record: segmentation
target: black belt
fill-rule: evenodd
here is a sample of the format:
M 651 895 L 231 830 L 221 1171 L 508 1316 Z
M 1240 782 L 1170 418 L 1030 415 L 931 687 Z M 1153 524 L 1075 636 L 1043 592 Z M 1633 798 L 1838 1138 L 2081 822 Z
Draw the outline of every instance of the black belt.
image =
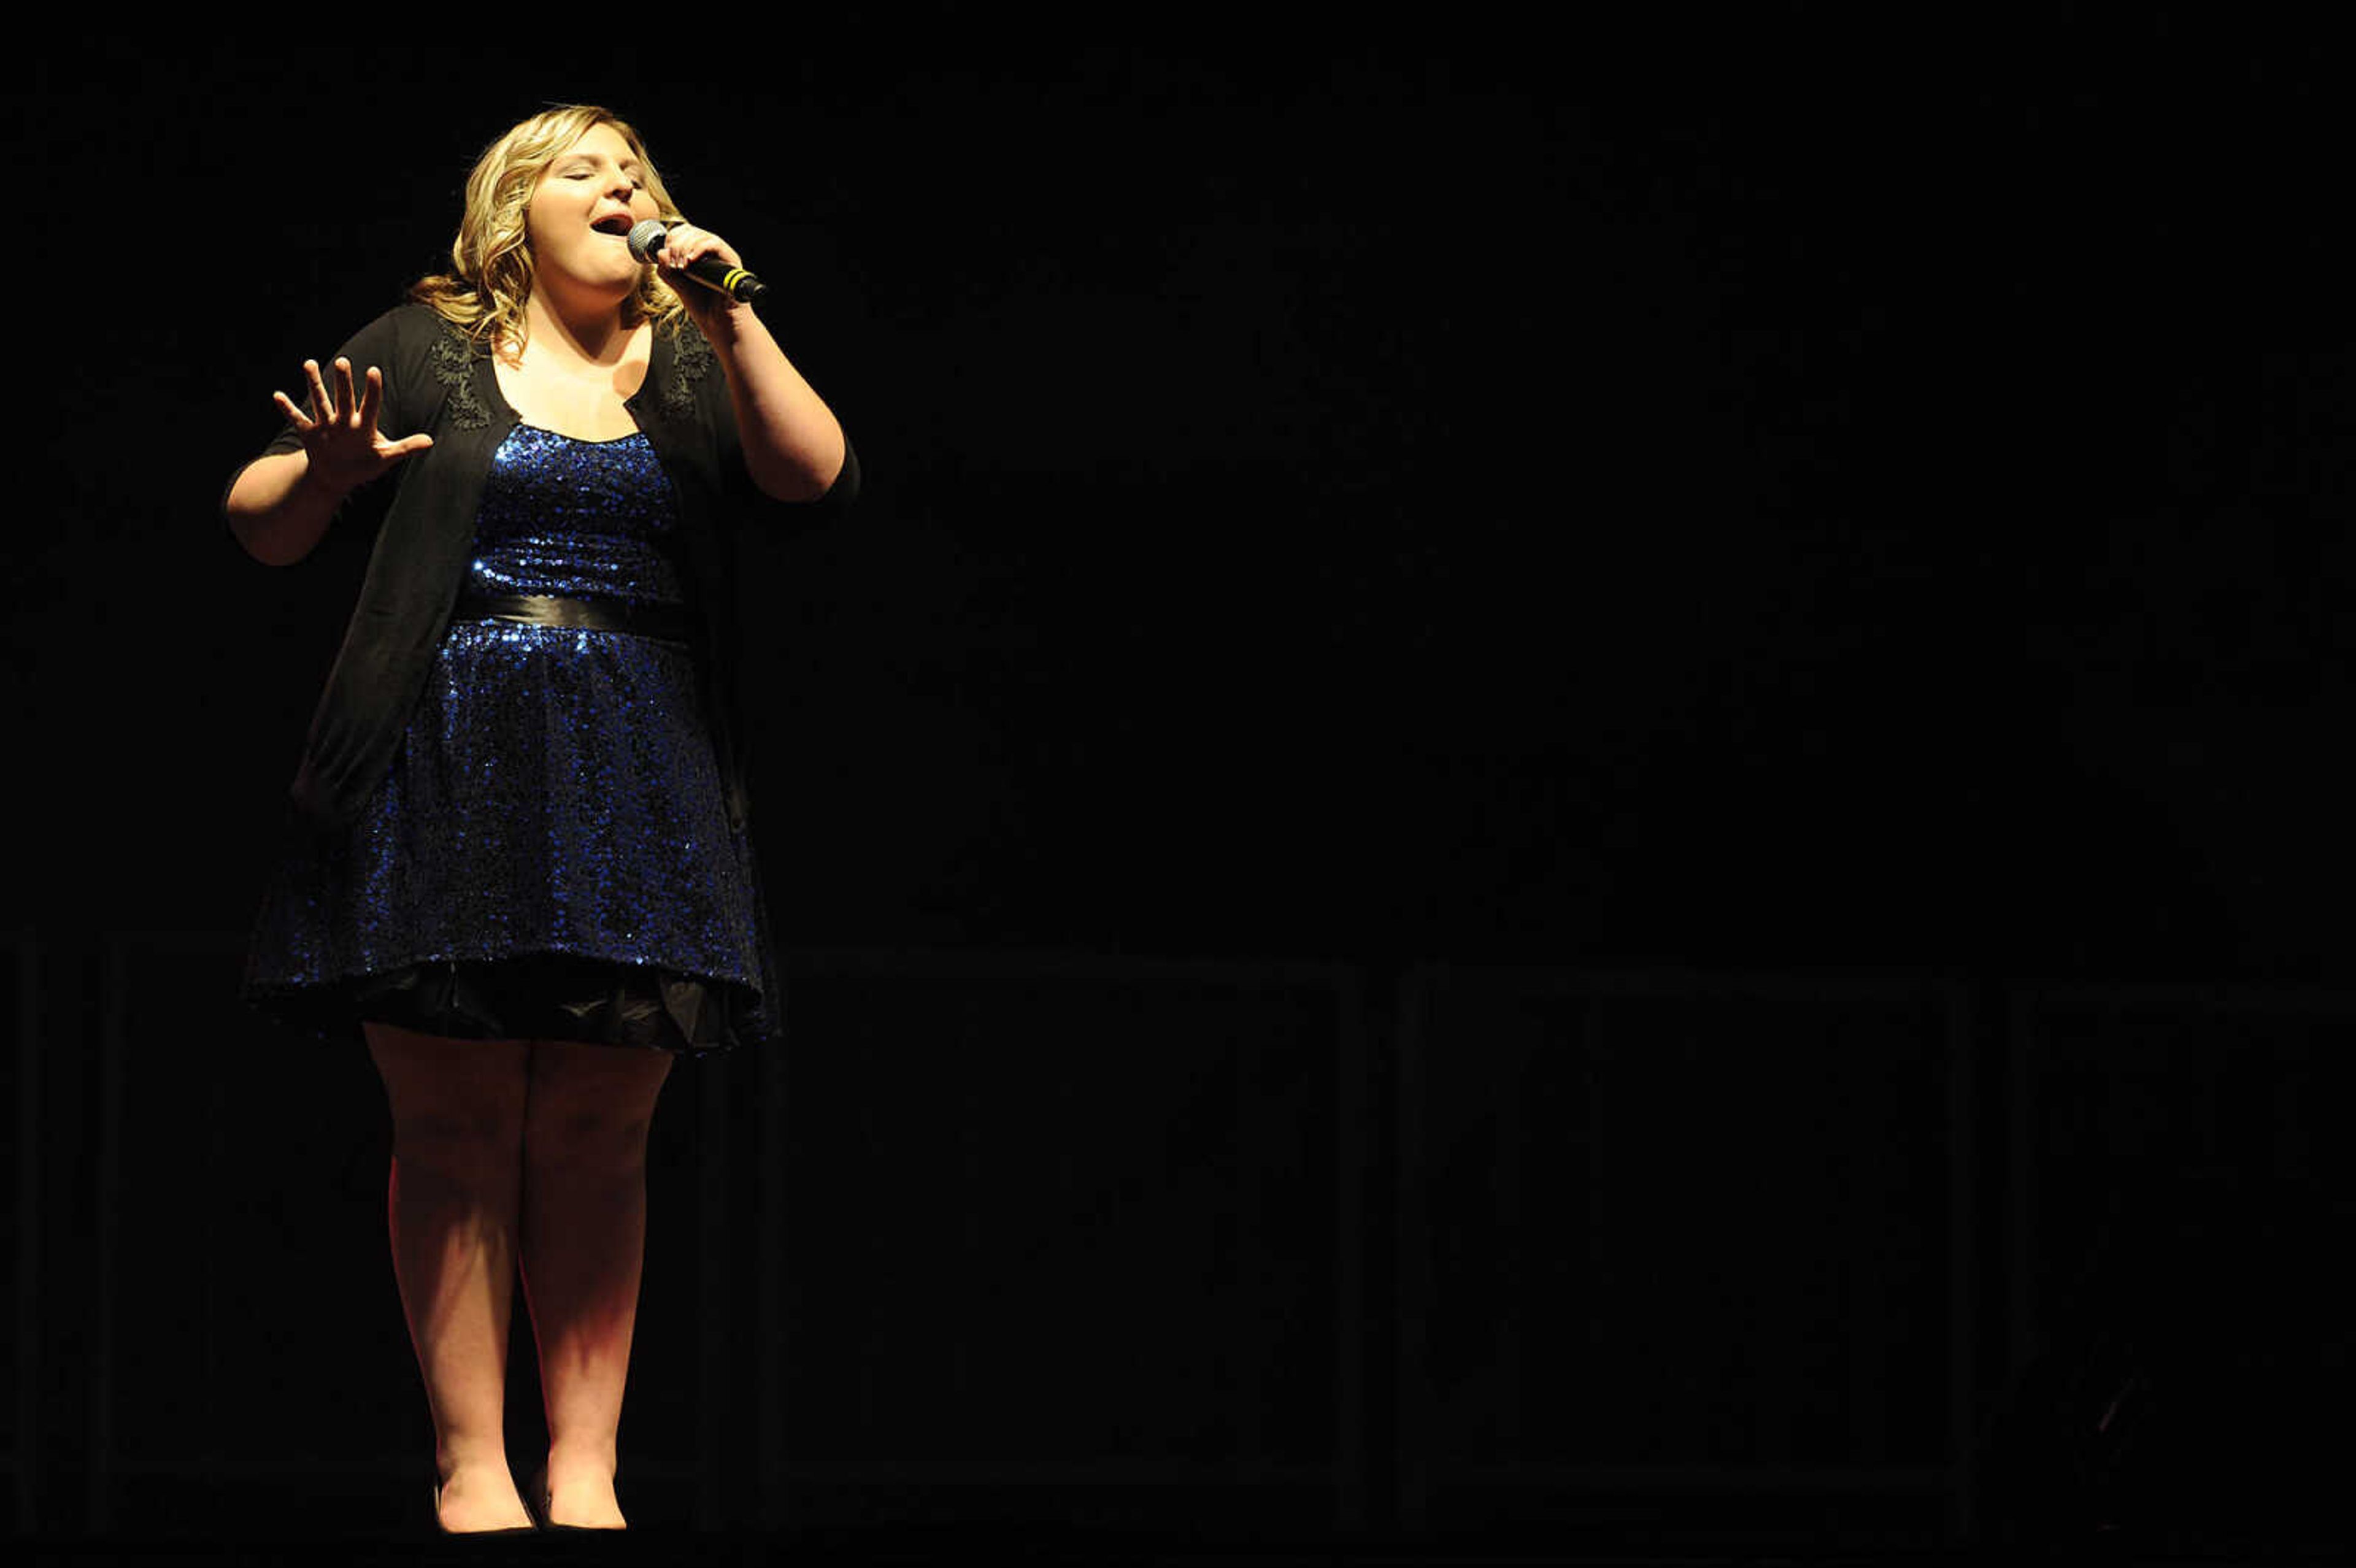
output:
M 541 595 L 462 595 L 454 609 L 452 620 L 466 622 L 498 621 L 541 626 L 616 632 L 692 645 L 700 631 L 700 621 L 691 612 L 678 606 L 637 603 L 618 599 L 588 600 Z

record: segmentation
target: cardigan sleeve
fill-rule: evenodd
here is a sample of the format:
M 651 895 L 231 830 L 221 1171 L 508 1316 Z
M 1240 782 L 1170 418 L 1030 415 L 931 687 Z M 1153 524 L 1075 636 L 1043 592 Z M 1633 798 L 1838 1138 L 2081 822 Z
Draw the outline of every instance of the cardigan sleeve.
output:
M 727 449 L 723 455 L 729 498 L 738 515 L 756 520 L 766 518 L 792 529 L 832 521 L 848 511 L 858 497 L 862 484 L 858 455 L 846 432 L 842 464 L 828 489 L 817 496 L 798 501 L 783 501 L 766 494 L 754 482 L 736 439 L 733 413 L 726 423 Z

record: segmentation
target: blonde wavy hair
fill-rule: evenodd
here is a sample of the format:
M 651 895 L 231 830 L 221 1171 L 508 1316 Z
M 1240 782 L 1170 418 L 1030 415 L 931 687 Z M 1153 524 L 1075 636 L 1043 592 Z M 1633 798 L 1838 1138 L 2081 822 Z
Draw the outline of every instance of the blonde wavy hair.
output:
M 547 168 L 594 125 L 608 124 L 626 141 L 643 171 L 645 187 L 666 223 L 683 220 L 636 130 L 607 109 L 593 105 L 565 104 L 552 107 L 515 125 L 487 147 L 469 174 L 461 222 L 451 248 L 451 271 L 424 276 L 412 285 L 408 294 L 464 330 L 470 339 L 509 357 L 519 352 L 528 336 L 525 312 L 536 269 L 527 235 L 526 212 Z M 622 308 L 626 325 L 651 319 L 659 330 L 675 332 L 687 312 L 675 292 L 649 266 Z

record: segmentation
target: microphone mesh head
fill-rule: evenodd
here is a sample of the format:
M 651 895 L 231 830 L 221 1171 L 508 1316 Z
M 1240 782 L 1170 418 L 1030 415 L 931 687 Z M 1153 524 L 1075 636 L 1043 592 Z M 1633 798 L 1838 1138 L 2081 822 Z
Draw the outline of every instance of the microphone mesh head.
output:
M 627 234 L 626 244 L 633 257 L 643 264 L 650 263 L 654 253 L 660 246 L 667 233 L 667 227 L 661 220 L 648 219 L 637 223 Z

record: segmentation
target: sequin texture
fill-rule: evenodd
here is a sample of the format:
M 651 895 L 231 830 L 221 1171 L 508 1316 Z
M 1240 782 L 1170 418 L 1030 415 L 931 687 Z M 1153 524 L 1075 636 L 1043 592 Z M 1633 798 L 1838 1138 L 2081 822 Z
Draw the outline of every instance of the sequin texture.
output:
M 701 704 L 696 656 L 685 646 L 626 634 L 492 622 L 458 622 L 450 627 L 390 771 L 349 831 L 294 846 L 266 901 L 248 965 L 249 997 L 328 987 L 424 964 L 562 955 L 741 987 L 752 1013 L 776 993 L 753 855 L 743 835 L 732 830 Z M 685 602 L 673 549 L 676 499 L 645 436 L 593 443 L 520 425 L 498 448 L 484 493 L 466 592 L 612 598 L 677 606 Z
M 680 576 L 666 546 L 677 528 L 674 497 L 644 435 L 601 443 L 584 442 L 520 425 L 500 447 L 484 489 L 467 592 L 487 594 L 536 593 L 569 597 L 610 597 L 675 605 L 683 600 Z

